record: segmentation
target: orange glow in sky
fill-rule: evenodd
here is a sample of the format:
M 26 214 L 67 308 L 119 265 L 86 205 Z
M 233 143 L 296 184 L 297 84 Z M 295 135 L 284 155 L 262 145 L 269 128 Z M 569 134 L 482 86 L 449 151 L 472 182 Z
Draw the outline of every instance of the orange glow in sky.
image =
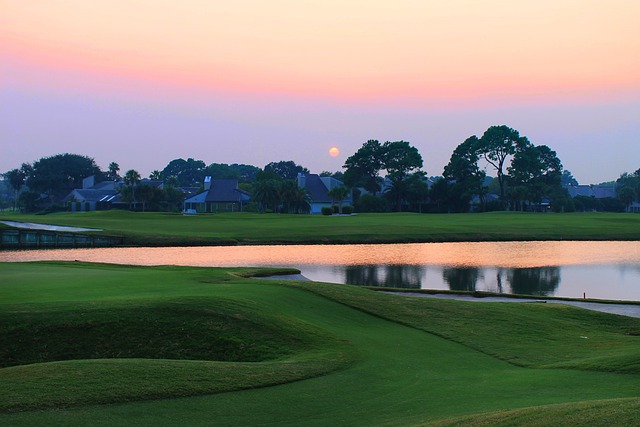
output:
M 633 0 L 521 0 L 454 0 L 443 2 L 404 0 L 393 1 L 334 1 L 240 0 L 232 2 L 140 0 L 136 1 L 80 0 L 0 0 L 0 53 L 45 67 L 79 70 L 96 75 L 112 75 L 186 87 L 256 93 L 280 93 L 304 96 L 327 96 L 344 99 L 381 99 L 404 98 L 431 100 L 455 99 L 464 100 L 497 96 L 552 97 L 591 93 L 620 93 L 640 89 L 640 25 L 640 2 Z

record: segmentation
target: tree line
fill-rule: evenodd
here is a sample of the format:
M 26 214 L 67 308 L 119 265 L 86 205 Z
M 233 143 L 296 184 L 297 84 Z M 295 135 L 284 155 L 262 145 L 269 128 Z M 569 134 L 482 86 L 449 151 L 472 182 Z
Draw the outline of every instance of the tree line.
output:
M 330 195 L 342 210 L 342 200 L 352 195 L 356 212 L 414 211 L 419 212 L 467 212 L 473 208 L 480 211 L 495 210 L 542 210 L 544 206 L 558 211 L 593 210 L 595 201 L 582 198 L 571 199 L 562 184 L 577 184 L 569 171 L 565 170 L 555 151 L 545 145 L 535 145 L 514 129 L 504 125 L 489 127 L 482 136 L 470 136 L 455 148 L 441 176 L 429 177 L 423 169 L 423 160 L 418 150 L 407 141 L 388 141 L 368 140 L 344 162 L 343 171 L 331 172 L 323 171 L 320 176 L 331 176 L 344 182 L 344 186 L 333 188 Z M 74 189 L 81 188 L 83 179 L 93 174 L 97 181 L 123 181 L 125 185 L 121 189 L 121 200 L 146 210 L 180 211 L 185 192 L 196 193 L 201 190 L 205 175 L 217 179 L 237 179 L 241 189 L 251 194 L 252 200 L 247 209 L 264 212 L 303 213 L 309 211 L 309 194 L 297 185 L 296 179 L 299 173 L 309 174 L 309 169 L 292 161 L 271 162 L 262 168 L 244 164 L 207 163 L 192 158 L 171 160 L 162 170 L 153 170 L 147 179 L 164 182 L 163 189 L 144 182 L 136 170 L 128 170 L 121 177 L 118 163 L 112 161 L 103 172 L 91 157 L 66 153 L 43 158 L 4 173 L 5 181 L 12 191 L 14 207 L 33 211 L 43 206 L 59 206 L 65 196 Z M 623 173 L 616 182 L 617 194 L 615 200 L 606 202 L 605 210 L 621 210 L 640 198 L 640 169 L 632 173 Z M 487 177 L 487 170 L 492 171 L 496 178 Z

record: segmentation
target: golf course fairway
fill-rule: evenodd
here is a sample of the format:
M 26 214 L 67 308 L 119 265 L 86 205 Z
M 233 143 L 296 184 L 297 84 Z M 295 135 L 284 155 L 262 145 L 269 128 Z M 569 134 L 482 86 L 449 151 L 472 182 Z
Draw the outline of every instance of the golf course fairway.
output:
M 404 298 L 348 286 L 248 278 L 258 270 L 175 267 L 140 267 L 82 263 L 0 263 L 0 333 L 5 347 L 13 349 L 11 366 L 0 368 L 0 424 L 10 426 L 63 425 L 205 426 L 258 425 L 467 425 L 475 418 L 480 425 L 593 425 L 638 424 L 640 393 L 640 320 L 559 305 L 541 304 L 474 303 Z M 26 331 L 37 336 L 41 345 L 25 343 Z M 95 347 L 88 352 L 85 345 L 70 349 L 76 341 Z M 140 352 L 125 355 L 129 346 Z M 242 360 L 248 353 L 253 360 Z

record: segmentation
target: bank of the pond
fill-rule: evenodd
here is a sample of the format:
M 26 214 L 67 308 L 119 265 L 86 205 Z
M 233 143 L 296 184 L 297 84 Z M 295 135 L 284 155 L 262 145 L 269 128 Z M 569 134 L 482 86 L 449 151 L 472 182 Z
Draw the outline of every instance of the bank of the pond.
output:
M 408 213 L 360 214 L 348 216 L 294 215 L 239 213 L 228 214 L 190 215 L 159 213 L 137 213 L 121 211 L 101 211 L 82 213 L 59 213 L 43 215 L 0 214 L 0 220 L 100 229 L 104 230 L 102 234 L 121 237 L 123 246 L 205 246 L 228 245 L 303 244 L 394 243 L 451 242 L 470 241 L 581 240 L 640 240 L 640 214 L 592 213 L 542 214 L 511 212 L 498 212 L 478 214 L 424 214 Z
M 546 297 L 534 297 L 518 295 L 497 295 L 484 293 L 458 292 L 453 291 L 449 292 L 442 292 L 426 290 L 409 292 L 401 290 L 382 290 L 376 287 L 370 287 L 369 289 L 392 295 L 429 298 L 455 300 L 476 302 L 551 303 L 563 304 L 606 313 L 626 316 L 640 318 L 640 302 L 628 301 L 609 301 L 589 300 L 581 301 L 573 299 Z M 283 274 L 255 277 L 257 279 L 311 281 L 308 278 L 301 274 L 292 271 L 291 274 Z

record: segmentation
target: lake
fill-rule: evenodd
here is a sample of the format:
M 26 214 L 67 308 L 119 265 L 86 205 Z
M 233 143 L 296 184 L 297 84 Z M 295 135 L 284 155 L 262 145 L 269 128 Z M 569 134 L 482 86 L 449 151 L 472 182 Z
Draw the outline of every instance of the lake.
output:
M 543 242 L 471 242 L 411 244 L 250 246 L 74 249 L 0 252 L 0 261 L 72 260 L 141 265 L 155 265 L 293 267 L 301 270 L 302 274 L 311 280 L 359 285 L 450 290 L 481 291 L 576 298 L 590 298 L 640 301 L 640 242 L 605 241 L 601 242 L 581 242 L 573 241 Z

